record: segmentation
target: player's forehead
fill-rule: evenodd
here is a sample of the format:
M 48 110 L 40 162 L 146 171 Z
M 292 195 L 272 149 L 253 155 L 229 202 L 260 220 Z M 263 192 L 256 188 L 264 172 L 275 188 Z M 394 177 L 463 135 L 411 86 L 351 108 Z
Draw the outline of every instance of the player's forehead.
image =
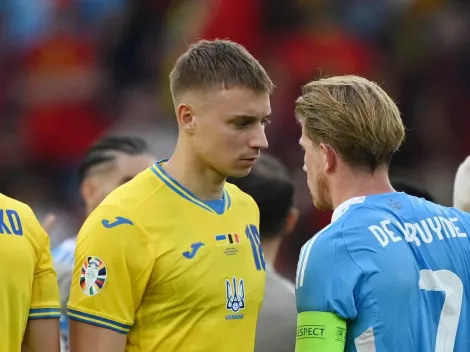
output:
M 260 118 L 265 118 L 271 114 L 270 97 L 268 93 L 259 93 L 247 87 L 238 86 L 227 89 L 218 90 L 213 97 L 212 103 L 217 105 L 219 109 L 223 109 L 227 115 L 234 116 L 251 116 Z

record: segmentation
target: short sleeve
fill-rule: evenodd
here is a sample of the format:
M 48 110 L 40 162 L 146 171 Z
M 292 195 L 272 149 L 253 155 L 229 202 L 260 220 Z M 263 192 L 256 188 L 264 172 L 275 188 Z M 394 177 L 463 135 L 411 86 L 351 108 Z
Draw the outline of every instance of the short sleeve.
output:
M 154 258 L 152 254 L 151 247 L 145 235 L 138 227 L 135 220 L 118 208 L 110 206 L 99 206 L 89 217 L 85 222 L 78 236 L 75 257 L 75 262 L 68 306 L 68 318 L 109 329 L 124 334 L 128 333 L 134 322 L 134 313 L 139 305 L 153 267 Z
M 42 228 L 40 224 L 32 214 L 31 228 L 35 236 L 38 240 L 39 247 L 38 248 L 37 259 L 34 276 L 32 290 L 32 296 L 29 315 L 29 319 L 54 318 L 60 318 L 60 307 L 58 286 L 55 272 L 53 268 L 53 263 L 50 248 L 50 242 L 49 237 Z
M 341 232 L 328 228 L 314 237 L 303 246 L 299 259 L 296 281 L 296 300 L 298 312 L 312 311 L 333 313 L 345 320 L 355 319 L 357 314 L 355 299 L 356 287 L 361 275 L 361 270 L 353 261 L 341 236 Z

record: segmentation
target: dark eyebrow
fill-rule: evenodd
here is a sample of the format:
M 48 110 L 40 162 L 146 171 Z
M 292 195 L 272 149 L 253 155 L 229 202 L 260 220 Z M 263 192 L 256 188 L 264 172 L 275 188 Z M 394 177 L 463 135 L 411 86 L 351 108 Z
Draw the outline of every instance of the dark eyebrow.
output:
M 262 120 L 270 117 L 270 114 L 267 115 L 261 118 L 258 117 L 258 116 L 242 114 L 238 115 L 239 114 L 234 114 L 233 116 L 232 114 L 232 119 L 236 120 L 237 119 L 242 119 L 251 121 L 254 120 Z

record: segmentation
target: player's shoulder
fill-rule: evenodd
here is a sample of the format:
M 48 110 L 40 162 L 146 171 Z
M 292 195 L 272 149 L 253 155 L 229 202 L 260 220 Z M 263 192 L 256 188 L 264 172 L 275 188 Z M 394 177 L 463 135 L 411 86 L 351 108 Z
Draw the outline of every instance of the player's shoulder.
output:
M 151 168 L 147 168 L 132 179 L 114 190 L 104 199 L 100 206 L 105 207 L 112 207 L 121 209 L 131 213 L 133 213 L 139 209 L 143 203 L 155 197 L 163 187 L 163 182 L 153 174 Z
M 335 252 L 338 253 L 343 249 L 349 253 L 352 248 L 360 248 L 369 247 L 371 240 L 369 236 L 364 236 L 364 231 L 372 224 L 379 223 L 391 215 L 384 206 L 380 204 L 376 204 L 376 200 L 372 200 L 365 196 L 350 198 L 338 206 L 333 212 L 331 223 L 311 239 L 315 245 L 315 249 L 323 253 Z
M 0 194 L 0 210 L 2 218 L 2 231 L 14 235 L 23 236 L 29 240 L 35 248 L 40 248 L 48 238 L 46 233 L 42 228 L 33 211 L 30 206 L 18 200 L 9 197 L 3 194 Z
M 415 218 L 438 216 L 447 218 L 456 217 L 460 219 L 470 219 L 470 214 L 466 213 L 455 208 L 441 205 L 416 196 L 409 195 L 403 192 L 391 192 L 393 193 L 380 194 L 354 198 L 345 202 L 336 209 L 332 220 L 339 220 L 343 222 L 343 228 L 350 230 L 355 227 L 359 229 L 367 223 L 374 223 L 392 218 L 400 218 L 405 219 L 414 217 Z
M 342 227 L 340 223 L 336 221 L 331 223 L 319 231 L 308 241 L 304 245 L 301 250 L 300 257 L 304 253 L 309 256 L 312 252 L 317 254 L 315 256 L 319 255 L 328 257 L 332 253 L 336 251 L 339 246 L 344 246 L 344 243 L 342 233 Z
M 1 209 L 4 211 L 8 211 L 8 213 L 15 212 L 25 217 L 29 217 L 34 216 L 34 214 L 31 208 L 26 204 L 20 201 L 2 194 L 0 194 L 0 199 Z
M 233 184 L 226 182 L 225 185 L 225 189 L 229 195 L 231 199 L 232 206 L 245 208 L 248 207 L 252 207 L 258 209 L 257 205 L 254 199 L 248 194 L 244 192 L 237 186 Z
M 343 220 L 337 219 L 315 234 L 310 240 L 305 243 L 300 252 L 296 277 L 296 289 L 299 295 L 298 302 L 306 299 L 305 294 L 305 290 L 313 289 L 312 285 L 316 286 L 315 290 L 319 287 L 325 287 L 329 285 L 336 284 L 337 277 L 341 276 L 345 273 L 355 269 L 356 264 L 352 261 L 345 242 L 343 234 L 342 225 Z M 338 268 L 342 268 L 344 265 L 348 266 L 348 270 L 338 270 Z
M 454 207 L 441 205 L 439 204 L 424 200 L 422 200 L 425 205 L 429 209 L 430 213 L 438 216 L 442 216 L 448 218 L 458 218 L 459 220 L 463 220 L 469 222 L 470 220 L 470 214 Z
M 148 233 L 146 225 L 150 223 L 154 224 L 158 221 L 162 221 L 165 217 L 161 212 L 164 202 L 162 199 L 163 184 L 159 178 L 152 172 L 152 166 L 137 175 L 131 180 L 120 186 L 110 193 L 92 212 L 85 221 L 80 231 L 78 238 L 82 238 L 82 244 L 84 238 L 93 233 L 99 233 L 103 235 L 94 237 L 96 239 L 100 238 L 104 240 L 110 235 L 115 236 L 120 236 L 120 235 L 134 239 L 140 239 L 144 238 L 148 240 Z M 131 231 L 133 236 L 128 236 Z M 158 214 L 161 216 L 154 216 Z

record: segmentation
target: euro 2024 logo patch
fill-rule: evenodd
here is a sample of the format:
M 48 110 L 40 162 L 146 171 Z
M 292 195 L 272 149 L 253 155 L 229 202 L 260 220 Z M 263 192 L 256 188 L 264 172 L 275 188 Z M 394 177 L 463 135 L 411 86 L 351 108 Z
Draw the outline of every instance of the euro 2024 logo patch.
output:
M 83 293 L 88 296 L 93 296 L 99 293 L 103 288 L 106 282 L 107 278 L 107 269 L 105 264 L 99 257 L 89 256 L 83 263 L 81 272 L 80 277 L 80 286 Z

